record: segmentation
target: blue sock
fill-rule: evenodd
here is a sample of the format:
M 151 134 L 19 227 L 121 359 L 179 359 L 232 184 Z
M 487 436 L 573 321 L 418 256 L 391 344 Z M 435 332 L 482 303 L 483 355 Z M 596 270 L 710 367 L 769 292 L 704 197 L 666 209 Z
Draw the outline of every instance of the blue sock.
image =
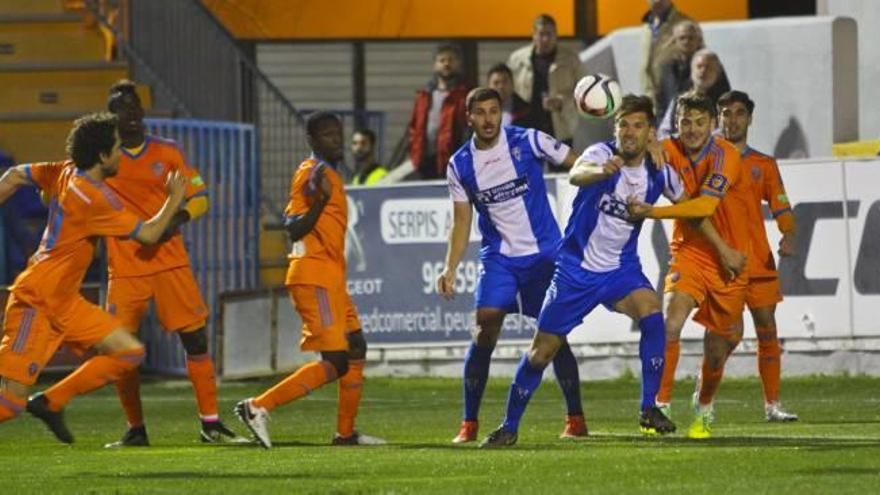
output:
M 563 393 L 567 407 L 567 414 L 571 416 L 579 415 L 583 415 L 580 390 L 578 363 L 568 343 L 564 342 L 555 356 L 553 362 L 553 368 L 559 386 Z
M 478 418 L 479 409 L 489 373 L 490 362 L 493 348 L 478 347 L 476 343 L 471 343 L 465 357 L 463 382 L 464 396 L 464 419 L 470 421 L 476 421 Z
M 543 374 L 543 369 L 536 369 L 529 363 L 527 354 L 524 354 L 517 369 L 514 379 L 511 385 L 508 398 L 506 415 L 502 425 L 507 430 L 513 432 L 517 432 L 521 418 L 530 399 L 535 391 L 540 385 Z
M 639 322 L 641 333 L 639 348 L 639 354 L 642 364 L 642 392 L 641 409 L 644 410 L 655 405 L 655 398 L 659 390 L 664 367 L 665 339 L 665 327 L 662 313 L 658 312 L 642 318 Z

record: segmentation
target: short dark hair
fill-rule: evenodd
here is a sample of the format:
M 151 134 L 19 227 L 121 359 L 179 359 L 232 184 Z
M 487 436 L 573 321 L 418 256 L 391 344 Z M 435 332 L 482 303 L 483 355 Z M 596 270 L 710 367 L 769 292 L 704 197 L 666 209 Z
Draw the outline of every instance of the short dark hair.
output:
M 470 112 L 474 103 L 486 101 L 493 99 L 497 100 L 500 106 L 503 103 L 500 95 L 496 90 L 485 87 L 477 87 L 469 92 L 466 98 L 466 106 L 467 112 Z
M 548 14 L 544 13 L 538 15 L 533 22 L 533 29 L 543 25 L 547 25 L 552 26 L 556 31 L 557 26 L 556 22 L 554 18 Z
M 615 117 L 615 121 L 634 113 L 645 113 L 648 121 L 653 126 L 656 118 L 654 112 L 654 107 L 652 99 L 643 95 L 628 94 L 622 97 L 621 103 L 616 112 Z
M 755 105 L 754 101 L 750 99 L 749 95 L 742 91 L 733 90 L 726 92 L 719 97 L 717 102 L 717 106 L 719 110 L 723 107 L 725 107 L 737 102 L 743 104 L 746 108 L 749 115 L 752 115 Z
M 434 53 L 435 60 L 440 54 L 445 53 L 452 53 L 460 62 L 462 59 L 462 53 L 460 48 L 457 44 L 451 43 L 441 43 L 435 48 Z
M 708 113 L 713 118 L 717 117 L 715 105 L 710 97 L 695 90 L 690 90 L 676 97 L 676 119 L 680 115 L 691 110 L 695 110 Z
M 125 95 L 131 95 L 139 99 L 139 97 L 136 91 L 136 83 L 127 79 L 121 79 L 114 83 L 110 88 L 108 94 L 107 109 L 113 113 L 115 104 L 117 99 Z
M 77 168 L 81 170 L 89 170 L 101 161 L 101 154 L 110 155 L 116 142 L 117 119 L 115 115 L 105 112 L 84 115 L 76 120 L 67 138 L 66 149 L 67 153 L 74 162 Z
M 341 126 L 343 121 L 334 113 L 323 111 L 319 111 L 309 115 L 306 122 L 306 129 L 308 137 L 314 137 L 318 131 L 319 127 L 328 122 L 333 122 Z
M 370 129 L 366 128 L 359 128 L 354 131 L 353 135 L 354 134 L 360 134 L 364 136 L 369 140 L 372 147 L 374 147 L 376 143 L 376 136 L 375 132 Z
M 491 74 L 499 73 L 503 73 L 507 75 L 513 81 L 513 75 L 512 71 L 509 66 L 502 62 L 501 62 L 494 65 L 488 70 L 487 75 L 487 79 L 493 75 Z

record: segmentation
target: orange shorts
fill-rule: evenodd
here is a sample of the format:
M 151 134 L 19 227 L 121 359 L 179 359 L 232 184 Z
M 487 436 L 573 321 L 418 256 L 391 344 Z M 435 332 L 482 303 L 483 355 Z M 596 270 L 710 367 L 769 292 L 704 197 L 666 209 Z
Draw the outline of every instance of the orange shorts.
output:
M 725 281 L 717 267 L 711 267 L 689 261 L 682 262 L 672 259 L 665 282 L 665 292 L 682 292 L 691 296 L 698 303 L 698 310 L 692 319 L 709 330 L 726 338 L 732 336 L 741 321 L 745 303 L 747 284 L 747 278 L 741 277 L 733 281 Z
M 43 309 L 33 307 L 16 298 L 15 294 L 11 294 L 7 303 L 3 327 L 3 336 L 0 342 L 0 375 L 26 385 L 32 385 L 62 343 L 67 343 L 77 352 L 84 352 L 98 343 L 122 325 L 117 319 L 97 306 L 78 296 L 61 310 L 50 313 Z
M 338 287 L 328 288 L 311 285 L 292 285 L 287 287 L 292 301 L 303 322 L 302 337 L 300 346 L 303 351 L 343 351 L 348 349 L 347 334 L 360 329 L 361 325 L 357 311 L 344 285 Z
M 175 268 L 146 276 L 113 278 L 108 283 L 107 310 L 118 317 L 126 327 L 136 333 L 152 299 L 154 303 L 159 322 L 167 332 L 185 332 L 203 328 L 209 314 L 191 269 L 187 266 Z
M 781 292 L 780 282 L 778 277 L 764 277 L 760 278 L 754 278 L 749 280 L 746 297 L 746 303 L 749 309 L 756 309 L 775 305 L 783 300 Z

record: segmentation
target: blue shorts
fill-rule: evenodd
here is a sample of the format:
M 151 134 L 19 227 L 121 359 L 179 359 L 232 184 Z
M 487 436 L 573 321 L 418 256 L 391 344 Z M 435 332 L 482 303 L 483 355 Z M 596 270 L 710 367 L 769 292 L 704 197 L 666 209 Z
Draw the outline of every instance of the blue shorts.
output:
M 539 331 L 562 335 L 566 335 L 586 317 L 600 303 L 613 312 L 613 306 L 632 292 L 643 288 L 654 290 L 652 285 L 642 272 L 640 264 L 628 265 L 606 273 L 596 273 L 566 263 L 558 265 L 547 293 L 538 320 Z
M 510 313 L 518 312 L 520 308 L 523 314 L 536 318 L 540 311 L 548 287 L 553 276 L 555 259 L 554 255 L 538 254 L 534 255 L 512 258 L 499 255 L 490 255 L 482 260 L 482 267 L 475 294 L 475 308 L 500 308 Z M 518 294 L 520 298 L 519 305 L 517 299 Z

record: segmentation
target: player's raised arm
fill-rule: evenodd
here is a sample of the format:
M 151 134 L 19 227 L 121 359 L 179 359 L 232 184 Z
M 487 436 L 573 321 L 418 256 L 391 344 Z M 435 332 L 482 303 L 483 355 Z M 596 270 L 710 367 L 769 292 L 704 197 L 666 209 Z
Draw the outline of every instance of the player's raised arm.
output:
M 186 177 L 178 171 L 173 171 L 168 176 L 166 182 L 166 188 L 168 195 L 165 202 L 160 210 L 151 219 L 144 223 L 134 236 L 136 240 L 143 244 L 150 245 L 157 243 L 162 237 L 172 220 L 175 214 L 180 208 L 185 196 L 186 188 Z
M 0 178 L 0 205 L 6 202 L 20 187 L 31 184 L 26 171 L 25 165 L 18 165 L 20 166 L 10 167 Z
M 583 158 L 578 158 L 576 163 L 569 171 L 569 181 L 571 185 L 582 187 L 589 185 L 607 178 L 619 171 L 623 164 L 623 159 L 618 156 L 611 156 L 601 164 L 590 161 Z

